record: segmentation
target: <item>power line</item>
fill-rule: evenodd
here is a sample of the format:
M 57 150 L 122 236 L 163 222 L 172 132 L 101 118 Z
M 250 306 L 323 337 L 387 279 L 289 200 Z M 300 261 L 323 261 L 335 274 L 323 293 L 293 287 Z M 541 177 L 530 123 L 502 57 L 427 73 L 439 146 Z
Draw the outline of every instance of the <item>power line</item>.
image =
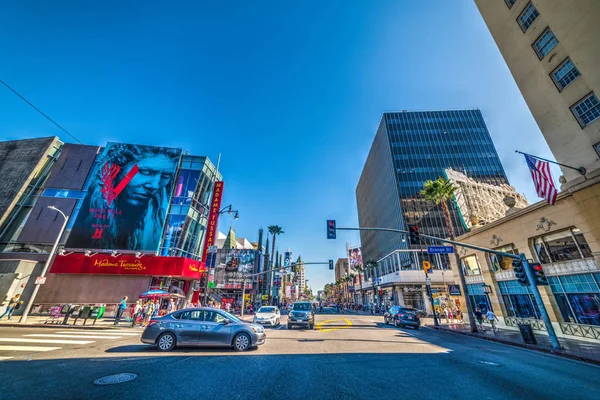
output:
M 35 110 L 60 129 L 71 137 L 77 142 L 82 145 L 85 144 L 78 139 L 72 134 L 38 108 L 19 93 L 14 89 L 2 80 L 0 78 L 0 82 L 7 88 L 20 98 Z

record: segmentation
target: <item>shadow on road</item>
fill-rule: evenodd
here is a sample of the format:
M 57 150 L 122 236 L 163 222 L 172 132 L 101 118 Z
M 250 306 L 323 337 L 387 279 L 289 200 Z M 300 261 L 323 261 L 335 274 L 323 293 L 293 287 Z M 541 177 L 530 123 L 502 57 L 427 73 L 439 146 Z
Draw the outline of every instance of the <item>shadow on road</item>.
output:
M 177 354 L 200 353 L 205 354 L 229 352 L 233 354 L 238 353 L 230 347 L 224 346 L 220 347 L 178 347 L 170 351 L 170 353 Z M 128 345 L 115 347 L 105 350 L 106 353 L 136 353 L 147 352 L 161 354 L 165 354 L 160 351 L 154 346 L 146 344 L 141 345 Z M 255 347 L 248 350 L 249 353 L 256 351 L 259 347 Z

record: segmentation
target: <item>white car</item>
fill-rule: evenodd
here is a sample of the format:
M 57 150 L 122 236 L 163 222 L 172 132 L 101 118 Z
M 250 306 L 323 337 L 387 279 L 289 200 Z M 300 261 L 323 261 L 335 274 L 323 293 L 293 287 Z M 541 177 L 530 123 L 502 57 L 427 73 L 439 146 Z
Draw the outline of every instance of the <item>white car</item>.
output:
M 280 312 L 278 308 L 274 306 L 263 306 L 255 314 L 253 322 L 256 324 L 276 326 L 280 324 Z

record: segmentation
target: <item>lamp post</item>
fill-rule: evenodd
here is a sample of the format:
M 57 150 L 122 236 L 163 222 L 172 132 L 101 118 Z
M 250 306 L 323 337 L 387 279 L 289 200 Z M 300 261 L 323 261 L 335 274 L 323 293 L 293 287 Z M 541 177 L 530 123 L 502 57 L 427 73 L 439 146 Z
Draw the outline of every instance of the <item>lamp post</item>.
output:
M 48 258 L 39 277 L 44 278 L 49 267 L 52 263 L 56 255 L 56 250 L 59 244 L 61 238 L 67 225 L 69 218 L 68 216 L 55 206 L 48 206 L 49 209 L 56 211 L 61 214 L 64 219 L 64 221 L 59 233 L 52 248 Z M 19 321 L 21 323 L 26 322 L 27 318 L 36 296 L 40 286 L 40 284 L 36 283 L 22 315 Z

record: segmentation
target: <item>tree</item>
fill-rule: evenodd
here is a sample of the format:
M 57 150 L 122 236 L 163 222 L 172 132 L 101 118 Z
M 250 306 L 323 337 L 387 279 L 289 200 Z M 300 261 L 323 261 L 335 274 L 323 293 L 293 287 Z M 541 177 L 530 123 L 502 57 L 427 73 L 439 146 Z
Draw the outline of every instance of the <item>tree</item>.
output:
M 455 240 L 455 233 L 447 202 L 453 199 L 455 188 L 453 184 L 448 180 L 440 177 L 434 181 L 429 180 L 424 183 L 424 188 L 421 192 L 425 199 L 439 205 L 442 211 L 450 240 Z M 468 291 L 459 253 L 455 252 L 456 261 L 459 275 L 464 294 L 471 331 L 475 333 L 477 329 L 471 304 L 469 300 Z
M 359 264 L 356 264 L 354 268 L 356 272 L 358 272 L 359 281 L 360 287 L 360 291 L 362 303 L 363 307 L 365 302 L 363 287 L 363 274 L 365 270 L 363 266 Z
M 268 269 L 272 269 L 273 263 L 273 259 L 275 252 L 275 247 L 276 237 L 284 233 L 283 229 L 279 226 L 275 225 L 270 225 L 272 226 L 268 226 L 268 230 L 273 236 L 271 256 L 271 259 L 269 264 L 270 268 Z M 269 273 L 269 287 L 268 292 L 269 296 L 271 296 L 271 292 L 272 280 L 274 275 L 271 271 L 271 273 Z

